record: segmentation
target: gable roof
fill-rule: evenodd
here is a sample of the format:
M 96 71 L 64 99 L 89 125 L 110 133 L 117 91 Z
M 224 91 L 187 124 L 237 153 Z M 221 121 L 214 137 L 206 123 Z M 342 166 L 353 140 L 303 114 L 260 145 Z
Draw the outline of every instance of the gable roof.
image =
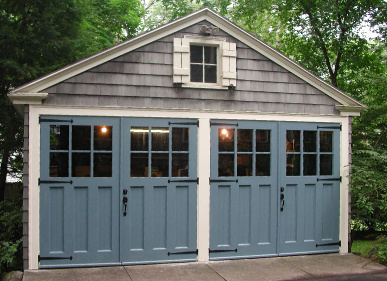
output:
M 9 94 L 9 98 L 16 104 L 26 104 L 37 103 L 48 95 L 40 92 L 41 91 L 83 72 L 138 48 L 190 26 L 201 21 L 205 20 L 218 27 L 235 38 L 279 65 L 329 96 L 340 104 L 337 108 L 343 113 L 346 112 L 357 115 L 356 114 L 367 107 L 309 71 L 280 52 L 241 28 L 217 13 L 208 8 L 204 8 L 148 32 L 144 33 L 98 53 L 58 70 L 15 89 Z

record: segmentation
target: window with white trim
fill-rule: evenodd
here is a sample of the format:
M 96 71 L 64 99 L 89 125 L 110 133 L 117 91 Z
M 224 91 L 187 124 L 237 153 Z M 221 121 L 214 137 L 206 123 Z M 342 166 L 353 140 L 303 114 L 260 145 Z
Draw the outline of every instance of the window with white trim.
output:
M 174 38 L 174 53 L 173 76 L 173 83 L 179 83 L 184 87 L 213 88 L 226 89 L 231 85 L 236 86 L 236 43 L 226 42 L 226 38 L 199 36 L 186 36 L 183 38 Z

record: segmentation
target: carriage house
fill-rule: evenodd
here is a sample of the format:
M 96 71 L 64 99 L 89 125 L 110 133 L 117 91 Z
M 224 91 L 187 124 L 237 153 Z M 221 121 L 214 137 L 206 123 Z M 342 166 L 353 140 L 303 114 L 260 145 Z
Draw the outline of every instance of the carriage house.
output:
M 215 12 L 206 8 L 131 39 L 13 90 L 8 96 L 25 118 L 24 175 L 24 267 L 28 269 L 215 260 L 337 252 L 348 253 L 349 215 L 348 165 L 350 161 L 351 117 L 359 115 L 364 106 Z

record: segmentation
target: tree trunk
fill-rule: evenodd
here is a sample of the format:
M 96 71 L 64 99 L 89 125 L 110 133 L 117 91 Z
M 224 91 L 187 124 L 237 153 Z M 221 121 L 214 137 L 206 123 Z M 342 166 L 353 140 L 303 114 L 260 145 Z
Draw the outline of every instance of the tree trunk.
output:
M 6 180 L 8 172 L 8 170 L 9 152 L 8 146 L 5 142 L 4 146 L 4 150 L 2 154 L 1 164 L 0 171 L 0 202 L 3 202 L 5 198 L 5 194 Z

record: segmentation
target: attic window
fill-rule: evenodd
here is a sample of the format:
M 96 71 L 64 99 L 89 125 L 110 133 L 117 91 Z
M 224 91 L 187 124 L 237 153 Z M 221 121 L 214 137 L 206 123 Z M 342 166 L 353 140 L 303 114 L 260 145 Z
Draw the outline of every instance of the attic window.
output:
M 183 87 L 198 88 L 205 88 L 228 89 L 230 85 L 236 86 L 236 43 L 226 42 L 225 38 L 218 37 L 196 36 L 189 36 L 187 35 L 182 38 L 174 38 L 173 69 L 173 82 Z
M 192 82 L 217 83 L 217 47 L 208 46 L 204 46 L 190 45 L 190 81 Z

